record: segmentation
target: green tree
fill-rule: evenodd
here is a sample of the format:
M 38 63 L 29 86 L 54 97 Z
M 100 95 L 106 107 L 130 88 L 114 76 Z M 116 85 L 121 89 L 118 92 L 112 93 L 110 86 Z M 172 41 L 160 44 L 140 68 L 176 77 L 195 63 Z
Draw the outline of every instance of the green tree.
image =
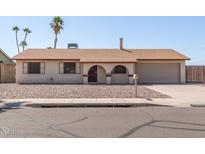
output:
M 12 31 L 14 31 L 16 35 L 16 43 L 18 51 L 18 53 L 20 53 L 18 39 L 18 31 L 20 30 L 18 26 L 13 26 Z
M 57 16 L 53 18 L 51 23 L 50 24 L 50 25 L 53 30 L 55 35 L 54 44 L 54 49 L 56 49 L 57 43 L 58 37 L 57 39 L 58 35 L 59 33 L 60 35 L 60 31 L 64 29 L 63 28 L 64 22 L 62 18 L 58 16 Z

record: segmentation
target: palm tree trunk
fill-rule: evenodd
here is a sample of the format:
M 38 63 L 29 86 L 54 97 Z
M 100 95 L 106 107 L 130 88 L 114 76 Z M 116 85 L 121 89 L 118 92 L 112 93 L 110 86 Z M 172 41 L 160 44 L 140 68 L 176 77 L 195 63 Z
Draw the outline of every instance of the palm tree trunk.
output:
M 57 32 L 55 35 L 54 45 L 54 49 L 56 49 L 57 43 Z
M 25 33 L 24 42 L 26 42 L 27 35 L 28 33 L 27 32 Z M 25 48 L 25 45 L 21 46 L 23 47 L 23 52 Z
M 17 30 L 16 32 L 16 41 L 18 52 L 19 54 L 20 52 L 18 41 Z
M 24 41 L 26 41 L 27 35 L 29 33 L 26 32 L 25 34 Z

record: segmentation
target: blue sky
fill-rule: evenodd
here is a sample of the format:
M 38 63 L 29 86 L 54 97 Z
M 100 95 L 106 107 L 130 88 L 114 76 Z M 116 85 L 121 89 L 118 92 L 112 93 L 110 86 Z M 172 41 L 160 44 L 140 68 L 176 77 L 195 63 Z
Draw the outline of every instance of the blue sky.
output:
M 172 48 L 178 50 L 193 59 L 187 63 L 196 65 L 205 64 L 205 17 L 70 17 L 68 16 L 63 18 L 65 23 L 64 25 L 64 29 L 59 36 L 57 47 L 62 48 L 66 48 L 68 42 L 74 42 L 78 43 L 80 48 L 119 48 L 119 37 L 124 37 L 124 46 L 127 48 Z M 0 17 L 0 47 L 11 56 L 16 55 L 17 51 L 15 39 L 15 33 L 11 29 L 15 24 L 21 28 L 28 27 L 33 31 L 28 37 L 28 48 L 45 48 L 53 45 L 54 36 L 49 24 L 51 21 L 52 17 L 42 17 Z M 20 40 L 22 40 L 24 35 L 20 30 L 19 35 Z

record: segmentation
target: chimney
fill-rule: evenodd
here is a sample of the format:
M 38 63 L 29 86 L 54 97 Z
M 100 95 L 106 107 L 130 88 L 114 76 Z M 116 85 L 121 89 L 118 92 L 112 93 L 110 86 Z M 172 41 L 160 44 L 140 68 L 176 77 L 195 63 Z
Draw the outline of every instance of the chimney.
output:
M 123 50 L 124 49 L 123 44 L 123 38 L 121 36 L 120 41 L 120 49 Z

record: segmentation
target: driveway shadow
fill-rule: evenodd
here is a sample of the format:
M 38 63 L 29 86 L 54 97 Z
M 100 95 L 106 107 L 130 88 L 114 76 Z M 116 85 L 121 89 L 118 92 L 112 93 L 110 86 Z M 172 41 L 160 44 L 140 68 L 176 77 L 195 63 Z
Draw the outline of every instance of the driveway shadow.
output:
M 9 110 L 22 109 L 24 103 L 26 103 L 26 101 L 21 101 L 23 102 L 7 102 L 9 103 L 5 102 L 2 102 L 0 105 L 0 113 L 5 112 Z

